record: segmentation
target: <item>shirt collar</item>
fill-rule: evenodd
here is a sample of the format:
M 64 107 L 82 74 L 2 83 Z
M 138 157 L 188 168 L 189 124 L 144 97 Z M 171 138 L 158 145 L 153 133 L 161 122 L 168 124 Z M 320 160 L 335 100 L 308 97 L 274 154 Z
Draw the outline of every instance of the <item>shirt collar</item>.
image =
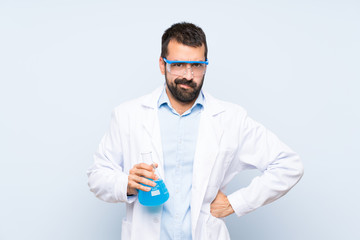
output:
M 162 91 L 162 92 L 158 101 L 158 108 L 163 107 L 161 106 L 166 105 L 174 111 L 175 111 L 172 107 L 169 99 L 167 93 L 166 95 L 165 85 Z M 203 107 L 204 103 L 204 96 L 202 90 L 201 90 L 199 94 L 199 95 L 191 108 L 184 113 L 184 114 L 189 113 L 193 110 L 193 108 L 197 107 L 198 105 L 201 109 Z

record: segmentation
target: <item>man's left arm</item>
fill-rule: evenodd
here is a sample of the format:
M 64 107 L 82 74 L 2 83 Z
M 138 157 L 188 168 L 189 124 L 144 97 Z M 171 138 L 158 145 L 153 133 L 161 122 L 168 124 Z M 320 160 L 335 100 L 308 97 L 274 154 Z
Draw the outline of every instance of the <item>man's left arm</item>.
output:
M 230 169 L 236 169 L 237 172 L 251 168 L 257 168 L 263 173 L 259 176 L 255 177 L 247 187 L 242 188 L 227 196 L 220 191 L 214 200 L 211 205 L 211 212 L 214 217 L 226 217 L 234 212 L 239 216 L 244 215 L 262 206 L 272 202 L 284 195 L 299 181 L 303 174 L 303 166 L 298 155 L 294 152 L 286 145 L 279 140 L 275 135 L 260 124 L 245 115 L 241 124 L 241 134 L 239 134 L 239 148 L 237 153 L 231 164 Z

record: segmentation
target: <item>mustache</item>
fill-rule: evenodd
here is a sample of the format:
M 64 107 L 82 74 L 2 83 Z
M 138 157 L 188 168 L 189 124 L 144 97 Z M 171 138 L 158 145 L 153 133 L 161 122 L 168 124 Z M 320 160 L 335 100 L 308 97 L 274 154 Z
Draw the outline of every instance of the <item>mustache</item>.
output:
M 198 85 L 197 84 L 191 80 L 190 81 L 186 79 L 176 79 L 174 80 L 175 84 L 183 84 L 191 87 L 194 88 Z

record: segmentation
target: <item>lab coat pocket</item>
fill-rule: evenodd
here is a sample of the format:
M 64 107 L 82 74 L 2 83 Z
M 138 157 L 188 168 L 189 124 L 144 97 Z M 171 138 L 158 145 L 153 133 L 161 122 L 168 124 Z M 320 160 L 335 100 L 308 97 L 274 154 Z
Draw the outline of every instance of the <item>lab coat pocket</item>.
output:
M 215 240 L 226 240 L 230 239 L 230 237 L 224 221 L 223 219 L 217 218 L 209 214 L 208 218 L 206 222 L 205 230 L 206 232 L 206 236 L 205 234 L 206 239 L 210 240 L 214 239 Z
M 121 239 L 123 240 L 127 240 L 131 239 L 131 226 L 132 226 L 131 222 L 128 221 L 124 218 L 122 222 L 122 228 Z

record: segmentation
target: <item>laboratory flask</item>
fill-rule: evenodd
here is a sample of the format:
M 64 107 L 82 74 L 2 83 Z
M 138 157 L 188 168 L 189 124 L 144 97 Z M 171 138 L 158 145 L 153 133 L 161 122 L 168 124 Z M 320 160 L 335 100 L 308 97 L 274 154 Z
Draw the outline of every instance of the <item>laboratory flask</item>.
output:
M 152 166 L 155 170 L 155 174 L 158 176 L 158 180 L 148 179 L 154 181 L 156 184 L 155 188 L 144 184 L 141 184 L 145 186 L 151 188 L 151 190 L 147 192 L 146 191 L 138 190 L 138 198 L 141 204 L 145 206 L 156 206 L 160 205 L 164 203 L 168 200 L 169 196 L 169 194 L 165 184 L 158 171 L 155 167 L 154 163 L 152 159 L 152 152 L 148 152 L 144 153 L 141 153 L 142 162 Z

